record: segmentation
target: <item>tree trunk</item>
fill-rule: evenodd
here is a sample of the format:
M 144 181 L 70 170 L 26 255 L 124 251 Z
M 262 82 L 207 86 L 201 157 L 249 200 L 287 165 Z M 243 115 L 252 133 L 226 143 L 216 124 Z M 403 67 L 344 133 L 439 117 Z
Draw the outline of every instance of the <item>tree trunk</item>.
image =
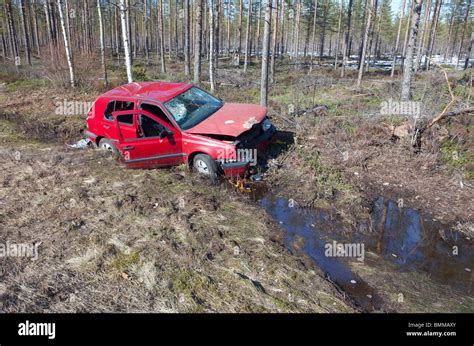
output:
M 415 60 L 414 71 L 415 75 L 417 73 L 419 68 L 420 68 L 421 63 L 421 59 L 423 52 L 423 47 L 425 39 L 427 29 L 428 21 L 431 5 L 431 0 L 427 0 L 425 4 L 425 8 L 423 21 L 422 28 L 422 34 L 421 38 L 418 42 L 417 52 Z
M 318 0 L 314 0 L 313 5 L 314 9 L 312 10 L 314 11 L 313 16 L 312 35 L 311 42 L 311 48 L 310 65 L 309 72 L 311 72 L 313 68 L 314 55 L 315 51 L 316 37 L 315 38 L 316 33 L 317 15 Z M 342 0 L 341 0 L 341 4 L 342 2 Z
M 125 61 L 127 76 L 128 83 L 132 83 L 133 81 L 131 62 L 129 38 L 128 27 L 126 17 L 126 13 L 127 9 L 125 4 L 125 0 L 120 0 L 120 12 L 122 31 L 122 38 L 124 49 Z
M 458 64 L 461 60 L 461 58 L 462 50 L 464 42 L 464 38 L 466 27 L 468 23 L 468 18 L 470 9 L 471 1 L 472 0 L 467 0 L 467 3 L 466 10 L 463 22 L 463 25 L 461 33 L 461 41 L 459 46 L 458 55 Z
M 352 10 L 353 0 L 349 0 L 348 8 L 347 29 L 344 42 L 343 53 L 343 59 L 341 71 L 341 77 L 344 77 L 345 73 L 345 67 L 347 63 L 348 59 L 348 54 L 350 54 L 350 49 L 349 47 L 350 43 L 351 23 Z
M 267 106 L 268 98 L 268 62 L 270 46 L 271 23 L 272 7 L 272 0 L 266 0 L 265 18 L 264 29 L 262 53 L 261 81 L 260 104 L 265 107 Z
M 249 0 L 248 7 L 247 26 L 245 44 L 244 64 L 244 72 L 248 71 L 247 70 L 248 60 L 249 48 L 250 36 L 252 12 L 252 0 Z
M 375 8 L 375 0 L 371 0 L 370 8 L 367 8 L 367 20 L 364 37 L 362 46 L 361 61 L 359 68 L 358 78 L 357 83 L 357 87 L 359 88 L 361 84 L 363 74 L 364 70 L 364 65 L 366 54 L 367 47 L 371 25 L 372 14 Z
M 210 86 L 211 92 L 215 92 L 215 83 L 214 79 L 215 67 L 215 34 L 214 11 L 214 0 L 209 0 L 209 6 L 208 4 L 209 10 L 209 70 Z
M 69 70 L 70 78 L 70 84 L 73 89 L 75 85 L 75 80 L 73 63 L 73 59 L 72 52 L 70 48 L 69 41 L 66 29 L 65 24 L 61 0 L 57 0 L 57 3 L 60 20 L 62 31 L 64 43 Z
M 410 32 L 410 36 L 407 48 L 406 54 L 406 58 L 404 64 L 404 72 L 403 76 L 402 85 L 401 97 L 402 101 L 408 101 L 410 98 L 410 93 L 411 83 L 413 71 L 412 72 L 413 63 L 414 47 L 415 47 L 419 24 L 421 11 L 423 0 L 416 0 L 415 4 Z
M 343 0 L 340 0 L 340 6 L 338 22 L 337 37 L 336 45 L 335 58 L 334 69 L 336 70 L 338 66 L 338 58 L 340 47 L 340 41 L 341 25 L 342 21 L 343 5 Z
M 412 2 L 417 0 L 411 0 L 413 1 L 408 0 L 408 3 L 410 8 L 406 27 L 404 43 L 403 47 L 402 58 L 402 66 L 404 66 L 405 59 L 406 57 L 406 53 L 409 35 L 410 31 L 412 14 L 413 14 L 413 6 L 414 2 Z
M 427 70 L 430 68 L 431 58 L 434 46 L 434 44 L 436 36 L 437 26 L 440 13 L 442 4 L 442 0 L 436 0 L 432 23 L 431 25 L 429 37 L 428 42 L 428 52 L 424 65 L 424 69 Z
M 7 19 L 8 30 L 10 38 L 10 43 L 11 49 L 15 63 L 16 68 L 21 65 L 21 59 L 19 56 L 19 51 L 16 32 L 15 23 L 13 19 L 13 12 L 11 2 L 10 0 L 5 0 L 5 3 Z
M 274 83 L 275 79 L 275 62 L 277 50 L 278 25 L 279 7 L 279 1 L 281 0 L 276 0 L 275 3 L 275 7 L 273 16 L 273 21 L 272 42 L 271 56 L 270 69 L 270 77 L 271 83 Z
M 197 0 L 196 3 L 197 8 L 196 9 L 196 15 L 195 38 L 194 61 L 194 83 L 199 85 L 201 74 L 201 63 L 202 41 L 202 18 L 203 0 Z
M 30 45 L 30 41 L 28 33 L 25 15 L 25 0 L 20 0 L 19 9 L 20 14 L 20 18 L 22 29 L 24 45 L 26 63 L 31 66 Z
M 160 43 L 160 53 L 161 69 L 161 73 L 164 74 L 166 73 L 165 55 L 164 38 L 164 33 L 163 12 L 163 8 L 162 1 L 164 0 L 157 0 L 157 8 L 158 14 L 157 12 L 158 19 L 159 35 L 158 35 Z
M 104 86 L 106 89 L 108 87 L 107 68 L 106 69 L 105 52 L 104 33 L 104 29 L 102 16 L 102 12 L 100 2 L 100 0 L 97 0 L 98 19 L 99 25 L 100 47 L 101 62 L 102 70 L 103 74 Z
M 185 75 L 188 76 L 190 75 L 190 69 L 191 71 L 190 64 L 190 23 L 189 2 L 191 0 L 184 0 L 184 15 L 185 25 L 184 29 L 185 33 L 184 40 L 184 47 L 185 69 Z
M 395 46 L 393 52 L 393 56 L 391 74 L 392 79 L 394 76 L 395 67 L 398 50 L 399 42 L 400 40 L 402 23 L 404 15 L 405 4 L 406 0 L 403 0 L 402 3 L 400 15 L 396 41 Z
M 471 33 L 471 38 L 470 43 L 466 57 L 464 66 L 464 70 L 466 70 L 468 68 L 470 56 L 471 56 L 472 47 L 474 43 L 474 32 Z

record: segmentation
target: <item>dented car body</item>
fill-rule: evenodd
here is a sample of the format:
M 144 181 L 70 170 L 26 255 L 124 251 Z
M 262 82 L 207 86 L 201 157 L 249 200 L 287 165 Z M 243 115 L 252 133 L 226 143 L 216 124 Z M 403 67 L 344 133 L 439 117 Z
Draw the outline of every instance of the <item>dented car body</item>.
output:
M 266 108 L 258 105 L 226 103 L 192 84 L 157 82 L 128 83 L 109 91 L 97 98 L 87 115 L 87 130 L 85 134 L 98 146 L 121 156 L 129 168 L 151 168 L 183 164 L 188 164 L 200 173 L 207 174 L 241 175 L 246 172 L 254 157 L 248 153 L 264 149 L 277 130 L 269 121 Z

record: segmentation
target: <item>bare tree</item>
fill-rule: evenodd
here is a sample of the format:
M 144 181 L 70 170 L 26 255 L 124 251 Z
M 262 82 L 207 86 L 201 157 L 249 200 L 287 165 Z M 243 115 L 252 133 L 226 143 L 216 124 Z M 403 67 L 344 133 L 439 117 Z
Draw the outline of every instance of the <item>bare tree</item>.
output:
M 350 51 L 349 47 L 350 43 L 351 28 L 351 24 L 352 10 L 353 0 L 349 0 L 348 8 L 347 25 L 344 43 L 343 50 L 343 59 L 341 71 L 341 77 L 344 77 L 345 73 L 345 67 L 347 64 L 349 52 Z
M 461 56 L 464 40 L 464 38 L 466 27 L 468 23 L 468 18 L 470 9 L 471 1 L 472 0 L 467 0 L 467 4 L 464 18 L 463 23 L 461 34 L 461 41 L 459 47 L 458 54 L 457 52 L 458 60 L 458 64 L 461 60 Z
M 250 35 L 252 16 L 252 0 L 249 0 L 248 5 L 247 27 L 246 32 L 245 46 L 244 63 L 244 71 L 247 71 L 248 59 L 249 49 L 250 39 Z
M 161 73 L 166 73 L 165 55 L 164 40 L 164 30 L 163 15 L 163 11 L 162 0 L 157 0 L 157 8 L 158 26 L 159 34 L 158 34 L 160 46 L 160 53 L 161 69 Z
M 27 27 L 27 22 L 25 14 L 25 0 L 20 0 L 19 8 L 21 24 L 22 28 L 24 45 L 25 55 L 27 65 L 31 65 L 30 44 L 30 40 Z
M 468 68 L 470 56 L 471 56 L 472 47 L 474 43 L 474 32 L 472 32 L 471 35 L 470 46 L 469 44 L 468 52 L 467 52 L 464 66 L 464 70 L 466 70 Z
M 366 53 L 369 36 L 369 32 L 371 27 L 372 12 L 373 13 L 375 6 L 375 0 L 371 0 L 370 8 L 367 8 L 367 20 L 363 42 L 361 57 L 361 62 L 359 68 L 358 78 L 357 83 L 357 87 L 360 87 L 364 70 L 364 62 L 366 57 Z
M 274 83 L 275 79 L 275 62 L 277 50 L 277 43 L 278 29 L 279 1 L 281 0 L 276 0 L 275 5 L 273 17 L 273 21 L 272 42 L 271 54 L 270 73 L 270 78 L 272 83 Z
M 100 0 L 97 0 L 98 21 L 99 21 L 100 50 L 101 60 L 102 71 L 103 73 L 104 87 L 107 88 L 108 86 L 107 70 L 106 66 L 105 57 L 105 53 L 104 32 L 104 28 Z
M 316 36 L 315 38 L 316 33 L 317 15 L 318 0 L 314 0 L 313 5 L 313 20 L 312 31 L 311 46 L 310 65 L 309 71 L 311 72 L 313 68 L 314 52 L 315 52 Z
M 190 21 L 189 4 L 189 0 L 183 0 L 184 2 L 184 18 L 185 22 L 184 31 L 184 48 L 185 68 L 185 75 L 188 76 L 190 75 Z
M 215 36 L 214 38 L 215 33 L 214 12 L 215 7 L 214 6 L 214 0 L 210 0 L 208 5 L 209 9 L 209 70 L 210 86 L 211 92 L 215 92 L 215 83 L 214 79 L 215 69 Z
M 268 100 L 268 63 L 270 47 L 271 22 L 272 8 L 272 0 L 266 0 L 265 19 L 264 28 L 262 57 L 261 78 L 260 104 L 266 107 Z
M 440 13 L 442 4 L 442 0 L 436 0 L 434 12 L 430 30 L 427 47 L 428 51 L 427 56 L 424 63 L 424 69 L 428 70 L 430 66 L 430 61 L 432 54 L 434 46 L 434 44 L 436 36 L 437 26 Z
M 194 84 L 200 84 L 201 67 L 201 63 L 202 41 L 202 20 L 203 0 L 197 0 L 196 3 L 197 8 L 196 9 L 196 16 L 195 18 L 196 22 L 195 29 L 196 35 L 195 39 L 194 60 Z
M 392 79 L 394 76 L 396 60 L 400 38 L 401 31 L 403 18 L 404 16 L 404 12 L 405 8 L 406 0 L 403 0 L 402 3 L 399 21 L 397 36 L 394 50 L 393 51 L 393 56 L 391 74 Z
M 414 49 L 418 32 L 421 11 L 423 0 L 415 0 L 413 15 L 411 26 L 410 33 L 406 54 L 406 58 L 404 64 L 404 70 L 402 83 L 401 100 L 406 101 L 410 99 L 410 93 L 412 77 L 413 73 L 412 69 L 413 65 Z
M 120 0 L 120 12 L 122 31 L 122 39 L 124 48 L 125 62 L 128 82 L 131 83 L 133 82 L 133 77 L 131 63 L 131 56 L 129 39 L 129 35 L 126 17 L 126 13 L 127 9 L 125 4 L 125 0 Z
M 73 89 L 75 85 L 75 80 L 73 63 L 73 59 L 72 52 L 70 48 L 68 36 L 66 30 L 62 6 L 62 2 L 61 0 L 57 0 L 57 5 L 60 19 L 63 37 L 66 54 L 66 56 L 68 64 L 70 77 L 70 84 Z

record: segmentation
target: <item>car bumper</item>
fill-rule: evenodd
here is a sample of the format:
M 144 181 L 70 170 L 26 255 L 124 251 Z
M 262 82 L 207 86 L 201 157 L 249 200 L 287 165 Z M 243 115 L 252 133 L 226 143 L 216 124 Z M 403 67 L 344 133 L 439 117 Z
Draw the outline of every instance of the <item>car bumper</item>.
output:
M 230 176 L 228 177 L 235 176 L 243 176 L 246 172 L 250 166 L 250 162 L 230 162 L 228 163 L 221 163 L 220 166 L 225 176 Z
M 252 163 L 253 162 L 247 161 L 242 162 L 231 162 L 219 163 L 223 171 L 225 176 L 243 176 L 248 170 Z M 255 138 L 251 141 L 246 143 L 246 147 L 259 150 L 264 150 L 268 146 L 276 132 L 276 128 L 272 125 L 270 129 L 264 132 L 259 136 Z

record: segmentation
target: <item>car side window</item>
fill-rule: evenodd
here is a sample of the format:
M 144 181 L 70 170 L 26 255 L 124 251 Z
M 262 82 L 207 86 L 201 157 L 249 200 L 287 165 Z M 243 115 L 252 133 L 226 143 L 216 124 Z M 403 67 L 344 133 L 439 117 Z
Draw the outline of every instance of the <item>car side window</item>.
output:
M 139 118 L 140 127 L 144 137 L 159 137 L 159 135 L 164 129 L 165 131 L 165 127 L 156 121 L 145 115 L 141 114 L 140 113 Z
M 139 108 L 148 112 L 152 114 L 167 124 L 172 128 L 174 128 L 173 124 L 168 117 L 162 110 L 161 108 L 155 105 L 150 104 L 146 103 L 141 103 L 139 107 Z
M 134 108 L 134 102 L 128 101 L 121 101 L 117 100 L 115 101 L 111 101 L 108 103 L 106 108 L 104 112 L 104 118 L 107 120 L 113 121 L 113 118 L 112 113 L 115 112 L 120 111 L 133 110 Z
M 131 126 L 133 125 L 133 113 L 129 113 L 131 114 L 124 114 L 117 116 L 117 120 L 119 123 Z

